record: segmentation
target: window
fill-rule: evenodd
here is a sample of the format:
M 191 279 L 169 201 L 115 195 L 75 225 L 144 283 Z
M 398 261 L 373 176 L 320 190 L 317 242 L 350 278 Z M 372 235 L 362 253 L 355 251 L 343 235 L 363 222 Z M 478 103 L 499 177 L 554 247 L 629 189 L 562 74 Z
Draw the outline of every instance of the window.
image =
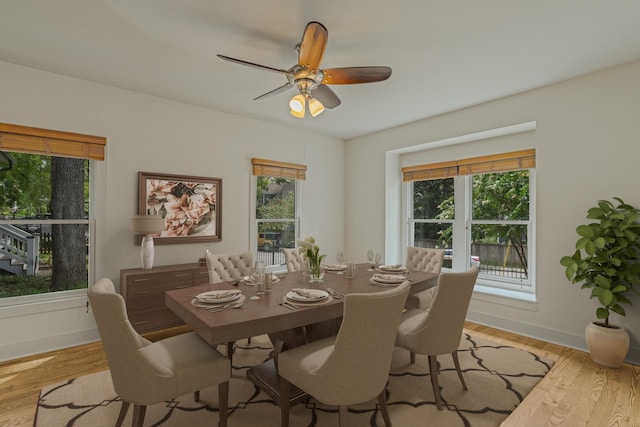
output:
M 306 166 L 254 158 L 252 160 L 255 183 L 255 208 L 254 213 L 255 225 L 253 229 L 254 241 L 252 247 L 256 254 L 256 258 L 276 270 L 284 269 L 285 262 L 282 248 L 295 248 L 299 233 L 299 206 L 299 191 L 300 181 L 305 179 Z
M 91 261 L 92 223 L 89 216 L 91 159 L 103 159 L 104 138 L 11 125 L 0 124 L 0 151 L 4 152 L 4 157 L 10 159 L 0 172 L 0 298 L 10 302 L 12 297 L 18 297 L 87 288 Z
M 480 267 L 479 283 L 494 287 L 529 293 L 533 292 L 532 268 L 533 264 L 534 182 L 535 150 L 527 150 L 502 155 L 462 160 L 445 164 L 423 165 L 403 168 L 404 181 L 409 182 L 410 208 L 408 245 L 442 248 L 446 250 L 444 267 L 458 271 L 463 270 L 474 264 Z

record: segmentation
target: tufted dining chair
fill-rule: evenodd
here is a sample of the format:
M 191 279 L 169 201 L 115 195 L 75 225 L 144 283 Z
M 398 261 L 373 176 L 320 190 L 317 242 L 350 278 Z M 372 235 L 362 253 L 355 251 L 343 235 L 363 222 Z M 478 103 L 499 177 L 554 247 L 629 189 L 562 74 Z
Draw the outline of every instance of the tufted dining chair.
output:
M 415 363 L 415 353 L 428 356 L 431 381 L 438 409 L 442 410 L 442 401 L 438 381 L 437 356 L 443 354 L 451 353 L 463 389 L 467 389 L 459 364 L 457 350 L 459 345 L 468 308 L 478 273 L 478 266 L 472 266 L 468 271 L 456 273 L 441 273 L 438 279 L 438 291 L 429 309 L 425 310 L 417 309 L 411 309 L 403 313 L 396 339 L 396 346 L 409 350 L 411 363 Z
M 446 250 L 442 249 L 415 247 L 408 247 L 405 265 L 409 270 L 418 271 L 422 271 L 440 274 L 444 259 L 445 251 Z M 425 309 L 429 308 L 437 291 L 437 285 L 426 290 L 413 294 L 409 296 L 405 307 L 408 309 L 414 308 Z
M 216 283 L 236 280 L 240 280 L 245 276 L 250 275 L 253 265 L 253 255 L 249 252 L 242 252 L 244 253 L 222 254 L 206 253 L 206 260 L 209 276 L 209 283 Z
M 207 252 L 205 257 L 208 270 L 209 278 L 209 283 L 217 283 L 231 281 L 239 281 L 244 277 L 250 275 L 253 265 L 253 257 L 252 253 L 248 252 L 229 254 L 216 254 Z M 232 360 L 234 342 L 227 342 L 227 357 Z M 251 343 L 251 337 L 249 337 L 247 342 Z
M 300 248 L 282 248 L 288 273 L 291 272 L 301 271 L 303 268 L 304 254 L 300 250 Z
M 377 397 L 386 426 L 390 427 L 391 423 L 386 405 L 385 386 L 388 379 L 395 339 L 401 314 L 410 288 L 410 282 L 406 281 L 396 288 L 374 293 L 357 293 L 349 294 L 344 298 L 343 320 L 337 335 L 308 343 L 280 353 L 278 357 L 278 371 L 280 376 L 281 394 L 281 425 L 285 427 L 289 426 L 289 402 L 292 384 L 303 390 L 324 404 L 339 406 L 339 426 L 346 427 L 348 406 L 366 402 Z
M 120 294 L 115 292 L 114 286 L 110 279 L 102 278 L 90 287 L 88 295 L 107 358 L 115 391 L 123 402 L 120 413 L 115 425 L 121 426 L 131 403 L 134 404 L 132 426 L 137 427 L 143 425 L 147 405 L 157 404 L 194 391 L 195 401 L 199 401 L 199 390 L 214 385 L 218 385 L 219 401 L 219 425 L 223 427 L 227 425 L 228 396 L 230 373 L 230 361 L 193 332 L 175 336 L 155 342 L 151 342 L 138 334 L 133 328 L 128 319 L 124 300 Z

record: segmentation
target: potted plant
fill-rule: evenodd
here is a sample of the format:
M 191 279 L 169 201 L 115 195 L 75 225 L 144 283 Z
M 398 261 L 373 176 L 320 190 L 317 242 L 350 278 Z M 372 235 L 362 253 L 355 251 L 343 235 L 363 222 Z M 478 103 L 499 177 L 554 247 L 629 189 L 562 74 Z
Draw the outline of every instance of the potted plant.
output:
M 579 225 L 576 230 L 579 237 L 576 243 L 576 251 L 572 256 L 563 256 L 560 262 L 565 268 L 567 279 L 574 283 L 581 283 L 581 289 L 591 289 L 590 298 L 598 299 L 599 305 L 596 311 L 597 321 L 587 325 L 585 333 L 592 359 L 603 366 L 618 367 L 623 363 L 629 348 L 629 336 L 626 330 L 609 322 L 611 311 L 625 317 L 626 312 L 622 304 L 632 305 L 627 295 L 631 292 L 640 293 L 637 287 L 640 282 L 640 225 L 637 221 L 640 217 L 640 211 L 617 197 L 613 197 L 617 205 L 607 200 L 600 200 L 595 207 L 589 208 L 587 218 L 594 221 L 590 223 Z

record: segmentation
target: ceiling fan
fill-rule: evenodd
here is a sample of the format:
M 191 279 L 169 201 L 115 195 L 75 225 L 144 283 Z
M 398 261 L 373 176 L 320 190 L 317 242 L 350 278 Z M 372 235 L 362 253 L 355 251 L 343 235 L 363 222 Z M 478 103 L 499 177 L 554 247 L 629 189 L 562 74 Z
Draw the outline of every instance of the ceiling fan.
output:
M 254 100 L 263 99 L 283 92 L 293 87 L 298 88 L 298 94 L 292 97 L 289 103 L 292 115 L 299 118 L 304 118 L 307 104 L 311 115 L 315 117 L 327 108 L 332 109 L 340 105 L 341 101 L 332 89 L 327 86 L 333 84 L 353 84 L 377 82 L 388 79 L 391 74 L 391 68 L 384 66 L 365 66 L 323 69 L 319 68 L 324 54 L 328 38 L 328 31 L 321 23 L 313 21 L 307 24 L 300 43 L 296 45 L 295 49 L 298 53 L 298 63 L 287 70 L 270 67 L 218 54 L 218 58 L 239 64 L 286 75 L 287 83 L 262 95 L 258 96 Z

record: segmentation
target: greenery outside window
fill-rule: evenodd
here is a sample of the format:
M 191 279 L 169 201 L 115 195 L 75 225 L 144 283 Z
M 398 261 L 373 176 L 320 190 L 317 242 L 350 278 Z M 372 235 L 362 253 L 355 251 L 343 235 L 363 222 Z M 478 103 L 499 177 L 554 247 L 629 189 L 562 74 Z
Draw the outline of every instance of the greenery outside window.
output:
M 277 270 L 284 268 L 285 263 L 282 249 L 295 247 L 299 234 L 299 181 L 305 178 L 306 166 L 261 159 L 252 159 L 255 182 L 255 206 L 254 217 L 255 221 L 254 234 L 252 247 L 256 253 L 256 259 Z
M 11 304 L 13 297 L 23 298 L 29 295 L 57 293 L 63 291 L 88 288 L 93 224 L 89 217 L 91 168 L 92 160 L 104 159 L 105 138 L 12 125 L 0 124 L 0 151 L 7 152 L 12 164 L 0 171 L 0 297 Z
M 534 180 L 535 150 L 524 151 L 430 165 L 422 165 L 403 168 L 404 180 L 410 184 L 410 208 L 408 245 L 442 248 L 446 250 L 444 267 L 459 271 L 466 269 L 472 264 L 479 265 L 480 271 L 478 283 L 488 286 L 533 294 L 534 236 Z

